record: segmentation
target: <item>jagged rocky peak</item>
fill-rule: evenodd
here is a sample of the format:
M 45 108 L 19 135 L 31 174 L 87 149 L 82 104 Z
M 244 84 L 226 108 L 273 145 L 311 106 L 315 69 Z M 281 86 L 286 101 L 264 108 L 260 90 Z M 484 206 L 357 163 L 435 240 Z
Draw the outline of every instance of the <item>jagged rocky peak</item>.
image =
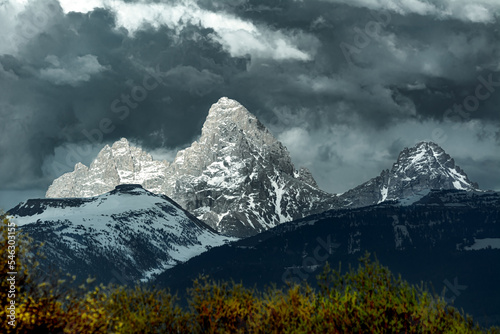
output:
M 157 161 L 153 160 L 152 156 L 141 149 L 130 145 L 127 139 L 122 138 L 111 145 L 106 145 L 98 154 L 95 160 L 88 167 L 80 163 L 76 164 L 73 172 L 67 173 L 56 179 L 49 188 L 46 194 L 46 198 L 86 197 L 90 197 L 100 195 L 112 190 L 119 184 L 141 184 L 151 191 L 159 191 L 160 186 L 164 181 L 165 171 L 169 164 L 165 161 Z
M 167 195 L 215 229 L 226 234 L 238 237 L 252 235 L 281 223 L 330 209 L 337 201 L 336 197 L 320 190 L 310 172 L 304 168 L 296 170 L 286 149 L 253 114 L 236 101 L 223 97 L 211 106 L 199 139 L 186 149 L 179 151 L 171 164 L 152 160 L 151 156 L 140 149 L 132 146 L 124 139 L 103 148 L 88 170 L 82 167 L 55 180 L 47 193 L 47 197 L 86 197 L 99 195 L 112 190 L 119 184 L 129 183 L 140 184 L 149 191 Z
M 418 176 L 428 175 L 429 185 L 435 185 L 437 189 L 477 190 L 478 186 L 476 182 L 471 182 L 464 171 L 456 165 L 454 159 L 448 154 L 438 145 L 432 142 L 421 142 L 410 148 L 405 148 L 400 154 L 397 161 L 392 168 L 391 173 L 403 179 L 413 179 Z
M 197 177 L 202 175 L 209 165 L 212 171 L 221 167 L 216 164 L 231 165 L 232 170 L 238 166 L 238 162 L 251 161 L 256 163 L 245 163 L 250 168 L 254 165 L 272 165 L 283 172 L 292 175 L 294 168 L 287 150 L 269 131 L 259 120 L 237 101 L 224 97 L 212 105 L 202 129 L 201 137 L 189 147 L 178 152 L 171 168 L 174 173 L 188 174 Z M 245 174 L 249 171 L 240 171 Z
M 207 118 L 203 126 L 200 138 L 189 147 L 179 152 L 171 166 L 171 173 L 162 191 L 175 199 L 184 207 L 215 228 L 230 235 L 241 236 L 250 235 L 276 225 L 314 212 L 329 209 L 334 197 L 320 190 L 310 172 L 306 169 L 295 170 L 288 151 L 269 131 L 259 120 L 237 101 L 224 97 L 210 107 Z
M 188 148 L 179 152 L 173 164 L 188 168 L 193 175 L 197 176 L 201 175 L 202 170 L 220 157 L 229 158 L 233 157 L 238 160 L 249 158 L 253 156 L 267 163 L 271 160 L 277 162 L 277 166 L 285 173 L 292 174 L 294 169 L 288 151 L 269 131 L 263 124 L 240 103 L 224 96 L 212 105 L 202 129 L 201 137 Z
M 393 166 L 393 171 L 398 171 L 403 172 L 408 169 L 433 168 L 439 167 L 439 165 L 445 165 L 454 168 L 454 161 L 440 146 L 432 142 L 420 142 L 411 148 L 405 147 L 400 153 L 396 163 Z
M 376 204 L 388 200 L 416 199 L 432 189 L 454 189 L 471 191 L 479 189 L 477 183 L 471 182 L 463 170 L 455 165 L 455 161 L 438 144 L 431 142 L 421 142 L 410 148 L 405 148 L 401 151 L 397 160 L 390 169 L 385 170 L 377 177 L 345 193 L 341 197 L 347 206 L 356 207 Z

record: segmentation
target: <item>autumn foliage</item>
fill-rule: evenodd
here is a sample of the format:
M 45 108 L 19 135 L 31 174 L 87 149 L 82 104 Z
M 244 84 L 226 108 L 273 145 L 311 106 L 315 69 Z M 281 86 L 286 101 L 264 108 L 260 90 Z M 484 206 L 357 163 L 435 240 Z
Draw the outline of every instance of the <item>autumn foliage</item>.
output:
M 187 307 L 180 307 L 177 297 L 164 290 L 145 287 L 102 286 L 90 288 L 86 283 L 77 288 L 69 284 L 75 277 L 69 277 L 51 279 L 37 272 L 37 247 L 26 237 L 18 235 L 17 260 L 16 327 L 7 324 L 7 311 L 4 305 L 0 311 L 2 321 L 0 332 L 9 333 L 251 333 L 488 333 L 500 333 L 498 328 L 483 330 L 473 323 L 472 319 L 446 304 L 442 299 L 430 295 L 422 286 L 416 287 L 393 275 L 389 270 L 370 258 L 368 254 L 361 258 L 359 267 L 342 274 L 327 265 L 322 274 L 318 276 L 318 289 L 314 289 L 305 283 L 284 288 L 269 287 L 266 291 L 258 291 L 233 282 L 213 282 L 207 277 L 201 277 L 193 282 L 192 288 L 188 292 Z M 2 222 L 0 253 L 2 268 L 7 268 L 9 254 L 6 245 L 8 219 L 3 215 Z M 3 304 L 7 299 L 7 270 L 3 269 L 0 296 Z

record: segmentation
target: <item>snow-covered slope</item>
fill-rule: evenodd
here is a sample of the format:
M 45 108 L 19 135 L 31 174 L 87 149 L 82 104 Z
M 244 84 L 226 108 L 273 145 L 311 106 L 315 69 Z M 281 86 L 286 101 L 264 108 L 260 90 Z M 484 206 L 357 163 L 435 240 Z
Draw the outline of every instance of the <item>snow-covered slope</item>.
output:
M 421 142 L 410 148 L 405 148 L 399 155 L 391 170 L 385 170 L 377 177 L 341 195 L 340 198 L 344 201 L 344 205 L 348 207 L 360 207 L 375 204 L 389 200 L 399 200 L 403 203 L 410 204 L 427 194 L 430 189 L 452 189 L 472 191 L 479 190 L 477 184 L 470 181 L 464 171 L 457 166 L 452 158 L 437 144 L 430 142 Z
M 144 189 L 139 185 L 119 185 L 115 190 L 97 197 L 64 199 L 35 199 L 24 202 L 9 211 L 15 223 L 37 241 L 45 242 L 44 252 L 55 267 L 74 273 L 96 276 L 103 280 L 126 276 L 130 282 L 138 279 L 147 280 L 153 273 L 158 273 L 203 252 L 212 247 L 221 245 L 234 239 L 222 236 L 184 210 L 166 196 L 154 194 Z
M 167 195 L 215 229 L 227 235 L 240 236 L 253 235 L 276 225 L 335 207 L 337 202 L 336 197 L 319 189 L 310 172 L 306 168 L 295 169 L 286 148 L 269 132 L 259 120 L 237 101 L 223 97 L 210 108 L 199 139 L 186 149 L 178 152 L 173 163 L 153 161 L 151 157 L 139 149 L 133 147 L 124 139 L 104 148 L 88 169 L 79 163 L 73 172 L 64 175 L 54 181 L 47 192 L 46 197 L 83 197 L 99 195 L 114 188 L 118 184 L 134 182 L 153 192 Z

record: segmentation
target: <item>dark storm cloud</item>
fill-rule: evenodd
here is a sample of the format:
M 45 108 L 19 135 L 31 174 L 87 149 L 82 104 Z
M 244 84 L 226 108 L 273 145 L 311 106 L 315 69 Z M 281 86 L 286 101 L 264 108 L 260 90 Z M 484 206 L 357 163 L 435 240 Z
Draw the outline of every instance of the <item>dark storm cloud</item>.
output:
M 452 20 L 436 20 L 434 16 L 408 15 L 399 15 L 393 12 L 371 11 L 365 8 L 355 8 L 345 5 L 318 1 L 296 2 L 270 1 L 272 2 L 248 1 L 235 4 L 217 1 L 203 2 L 208 8 L 227 10 L 246 19 L 280 29 L 292 29 L 304 31 L 314 36 L 321 43 L 312 63 L 295 62 L 284 64 L 265 63 L 260 67 L 258 63 L 251 67 L 249 76 L 242 78 L 240 85 L 249 90 L 257 82 L 266 84 L 265 90 L 273 92 L 273 104 L 267 104 L 268 108 L 287 106 L 307 107 L 315 114 L 314 110 L 330 110 L 326 116 L 336 122 L 341 121 L 365 122 L 369 125 L 383 127 L 410 117 L 424 120 L 428 118 L 442 120 L 446 110 L 456 104 L 461 104 L 470 94 L 474 95 L 481 77 L 487 79 L 492 74 L 494 82 L 500 82 L 498 63 L 500 52 L 500 36 L 498 30 L 489 25 Z M 479 104 L 470 117 L 499 121 L 493 106 L 499 102 L 500 95 L 497 89 L 487 100 Z M 345 109 L 359 117 L 345 118 Z
M 478 143 L 484 159 L 493 144 L 498 148 L 499 141 L 491 138 L 498 132 L 500 96 L 500 35 L 497 22 L 473 22 L 465 20 L 462 12 L 453 17 L 439 17 L 433 14 L 420 15 L 411 10 L 385 11 L 384 0 L 369 8 L 360 0 L 351 5 L 338 1 L 193 1 L 186 12 L 200 17 L 167 20 L 156 16 L 132 32 L 119 23 L 120 7 L 94 10 L 87 13 L 64 13 L 57 2 L 36 1 L 16 18 L 11 39 L 0 54 L 0 116 L 1 184 L 4 189 L 46 187 L 57 172 L 46 169 L 57 148 L 73 146 L 77 152 L 57 166 L 58 173 L 71 170 L 79 157 L 84 162 L 105 144 L 124 136 L 149 149 L 184 147 L 198 136 L 209 107 L 223 95 L 241 102 L 287 143 L 296 161 L 311 168 L 321 184 L 331 191 L 341 191 L 378 174 L 381 168 L 388 168 L 404 145 L 413 145 L 415 139 L 442 139 L 442 143 L 457 146 L 455 124 L 486 124 L 490 127 L 470 127 L 465 137 Z M 173 16 L 186 1 L 163 3 Z M 151 15 L 161 15 L 162 2 L 141 3 L 156 10 Z M 329 175 L 332 171 L 345 173 L 343 185 Z M 235 29 L 220 24 L 222 19 L 234 20 Z M 488 183 L 486 172 L 475 171 L 484 183 Z M 500 181 L 490 178 L 491 188 L 500 188 Z M 375 155 L 369 145 L 379 145 L 380 154 Z M 489 158 L 488 167 L 499 163 L 496 158 Z M 355 170 L 363 163 L 373 170 Z M 214 22 L 209 13 L 222 13 Z M 426 129 L 421 135 L 408 129 Z M 311 148 L 296 142 L 299 137 Z M 37 21 L 36 14 L 49 13 Z M 474 159 L 458 150 L 464 159 Z
M 459 166 L 467 173 L 469 177 L 473 182 L 477 182 L 481 189 L 490 190 L 496 189 L 490 185 L 496 185 L 500 183 L 500 176 L 498 172 L 499 165 L 498 161 L 495 157 L 485 158 L 487 159 L 477 160 L 468 158 L 464 159 L 461 159 Z
M 41 167 L 45 158 L 54 153 L 54 149 L 63 143 L 88 142 L 98 144 L 125 136 L 138 139 L 147 147 L 154 147 L 161 140 L 149 134 L 160 131 L 168 136 L 166 144 L 174 147 L 185 143 L 193 138 L 200 129 L 200 121 L 211 104 L 219 98 L 224 90 L 216 88 L 224 84 L 225 77 L 245 69 L 245 60 L 232 58 L 207 36 L 211 30 L 189 25 L 179 35 L 167 27 L 157 30 L 151 28 L 140 31 L 133 37 L 129 37 L 126 31 L 115 29 L 115 17 L 110 11 L 97 9 L 88 14 L 71 13 L 64 16 L 61 11 L 53 13 L 52 22 L 41 34 L 34 36 L 23 46 L 17 55 L 0 55 L 1 73 L 2 109 L 2 183 L 4 187 L 25 187 L 42 177 Z M 11 161 L 22 161 L 22 168 Z

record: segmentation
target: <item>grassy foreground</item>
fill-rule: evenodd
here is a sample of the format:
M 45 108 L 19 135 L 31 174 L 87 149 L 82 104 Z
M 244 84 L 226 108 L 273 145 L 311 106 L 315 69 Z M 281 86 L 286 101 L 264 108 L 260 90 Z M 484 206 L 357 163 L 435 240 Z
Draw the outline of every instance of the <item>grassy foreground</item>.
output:
M 188 292 L 187 307 L 180 308 L 177 297 L 167 291 L 144 287 L 102 286 L 91 288 L 85 285 L 75 288 L 59 279 L 45 279 L 36 273 L 39 246 L 34 245 L 27 237 L 16 234 L 15 256 L 8 246 L 9 234 L 9 220 L 2 215 L 0 258 L 2 265 L 0 296 L 2 303 L 0 332 L 7 333 L 252 333 L 490 333 L 500 333 L 499 328 L 480 329 L 471 318 L 446 305 L 443 299 L 432 297 L 422 286 L 416 287 L 397 277 L 367 254 L 360 259 L 359 267 L 343 274 L 326 266 L 322 274 L 318 276 L 319 289 L 315 290 L 306 284 L 290 286 L 284 289 L 271 287 L 264 291 L 249 289 L 233 282 L 214 282 L 205 277 L 195 280 Z M 9 271 L 15 271 L 15 285 L 11 284 Z M 13 321 L 11 300 L 15 302 L 15 317 Z

